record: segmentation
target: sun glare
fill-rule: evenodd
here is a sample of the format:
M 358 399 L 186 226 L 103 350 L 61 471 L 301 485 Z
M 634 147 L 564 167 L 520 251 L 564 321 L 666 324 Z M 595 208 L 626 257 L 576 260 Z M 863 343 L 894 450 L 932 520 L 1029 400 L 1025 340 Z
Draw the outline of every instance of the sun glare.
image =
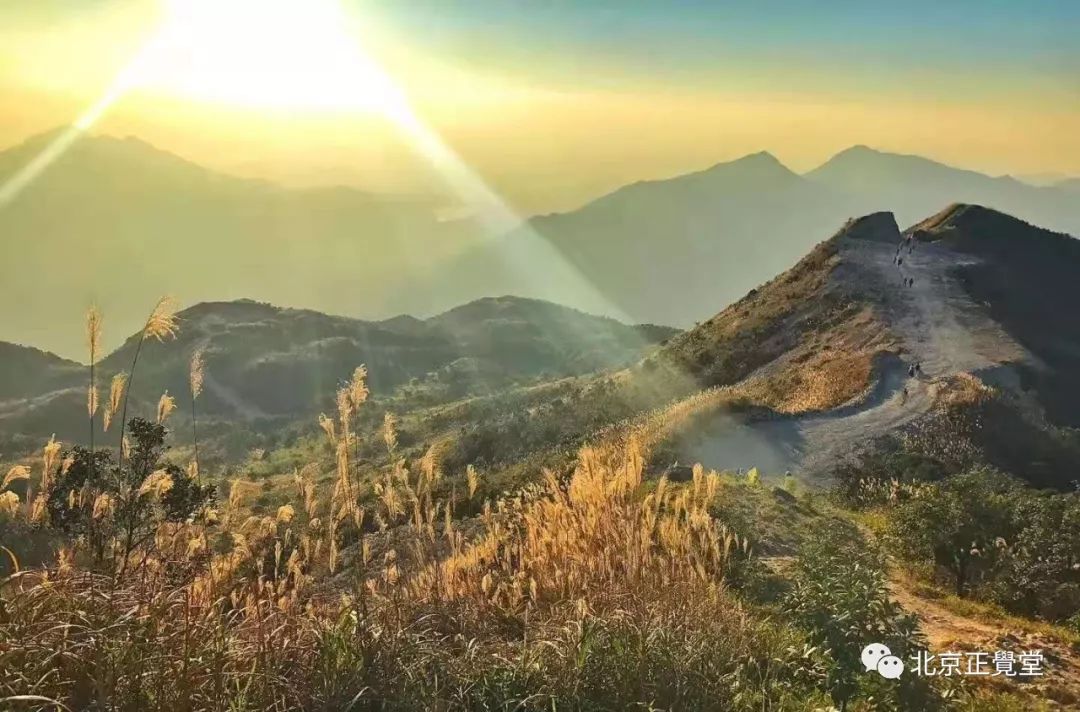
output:
M 153 66 L 148 68 L 145 90 L 160 91 L 185 99 L 251 108 L 292 112 L 353 112 L 386 113 L 399 103 L 398 89 L 367 57 L 356 34 L 350 31 L 352 23 L 337 0 L 169 0 Z

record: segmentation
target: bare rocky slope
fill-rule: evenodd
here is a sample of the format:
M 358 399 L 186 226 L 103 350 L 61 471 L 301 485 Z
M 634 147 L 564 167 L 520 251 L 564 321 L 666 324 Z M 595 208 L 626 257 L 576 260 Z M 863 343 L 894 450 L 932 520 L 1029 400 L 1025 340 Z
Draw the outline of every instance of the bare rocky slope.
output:
M 840 460 L 889 435 L 938 458 L 965 458 L 1003 467 L 1043 486 L 1067 486 L 1073 464 L 1080 461 L 1075 443 L 1077 371 L 1080 366 L 1080 332 L 1063 307 L 1076 303 L 1076 270 L 1080 269 L 1080 243 L 1067 236 L 1043 230 L 998 212 L 973 205 L 955 205 L 902 233 L 889 213 L 876 213 L 851 222 L 794 267 L 704 324 L 671 341 L 663 355 L 695 375 L 703 385 L 729 385 L 745 396 L 748 406 L 735 416 L 726 411 L 683 432 L 679 447 L 686 461 L 699 459 L 716 467 L 760 466 L 771 472 L 796 471 L 809 477 L 827 475 Z

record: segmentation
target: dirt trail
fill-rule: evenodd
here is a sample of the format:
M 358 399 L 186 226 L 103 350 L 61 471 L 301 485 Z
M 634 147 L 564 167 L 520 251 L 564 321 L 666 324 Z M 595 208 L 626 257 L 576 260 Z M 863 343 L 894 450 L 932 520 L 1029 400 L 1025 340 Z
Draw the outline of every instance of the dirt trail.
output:
M 952 270 L 967 259 L 937 244 L 916 244 L 913 250 L 901 248 L 902 265 L 894 265 L 895 247 L 882 243 L 849 241 L 842 249 L 845 259 L 862 267 L 855 274 L 878 281 L 884 315 L 903 348 L 902 361 L 890 362 L 880 376 L 879 397 L 867 400 L 857 412 L 836 412 L 800 419 L 795 423 L 807 453 L 797 465 L 811 474 L 827 466 L 855 445 L 904 425 L 929 411 L 944 380 L 959 373 L 974 373 L 1001 385 L 1016 386 L 1018 379 L 1008 364 L 1033 358 L 1010 337 L 963 291 Z M 921 373 L 913 378 L 908 376 L 907 365 L 919 363 Z M 906 279 L 914 280 L 909 287 L 904 284 Z
M 927 636 L 930 654 L 949 652 L 986 652 L 992 660 L 993 652 L 1007 649 L 1017 654 L 1038 651 L 1043 655 L 1043 676 L 1028 678 L 988 677 L 965 677 L 969 681 L 1028 693 L 1042 702 L 1048 702 L 1062 709 L 1080 709 L 1080 652 L 1058 638 L 1026 628 L 1014 626 L 1007 620 L 988 622 L 960 614 L 933 597 L 921 592 L 905 578 L 894 574 L 889 581 L 890 596 L 902 607 L 919 618 L 921 631 Z
M 1035 359 L 1006 334 L 964 291 L 951 270 L 972 259 L 937 244 L 918 243 L 910 253 L 906 245 L 901 250 L 902 264 L 896 265 L 896 244 L 846 238 L 840 245 L 842 263 L 833 279 L 841 280 L 846 287 L 871 296 L 900 346 L 900 357 L 884 360 L 877 374 L 877 382 L 870 395 L 856 406 L 841 407 L 825 413 L 718 427 L 708 434 L 696 453 L 706 465 L 721 467 L 758 466 L 771 473 L 790 470 L 811 479 L 820 475 L 843 456 L 871 438 L 903 426 L 929 412 L 945 379 L 960 373 L 974 373 L 998 386 L 1015 387 L 1019 379 L 1008 364 Z M 909 377 L 908 366 L 921 363 L 921 375 Z M 909 287 L 904 284 L 908 278 L 915 280 Z

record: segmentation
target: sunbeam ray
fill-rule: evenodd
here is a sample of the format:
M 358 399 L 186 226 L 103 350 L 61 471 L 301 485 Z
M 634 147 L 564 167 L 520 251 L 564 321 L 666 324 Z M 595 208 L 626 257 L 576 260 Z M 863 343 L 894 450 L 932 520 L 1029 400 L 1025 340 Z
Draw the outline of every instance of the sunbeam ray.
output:
M 148 61 L 159 46 L 159 35 L 155 34 L 122 69 L 99 98 L 25 165 L 0 186 L 0 209 L 4 208 L 17 198 L 30 184 L 40 176 L 86 132 L 96 124 L 112 106 L 141 81 L 148 67 Z

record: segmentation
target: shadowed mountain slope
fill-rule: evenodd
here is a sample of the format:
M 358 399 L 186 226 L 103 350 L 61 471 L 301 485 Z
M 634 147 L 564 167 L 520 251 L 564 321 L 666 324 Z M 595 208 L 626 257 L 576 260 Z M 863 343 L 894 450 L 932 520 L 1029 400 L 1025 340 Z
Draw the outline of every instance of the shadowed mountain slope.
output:
M 1045 230 L 999 212 L 973 205 L 954 205 L 911 229 L 910 233 L 920 240 L 928 241 L 971 258 L 954 268 L 957 276 L 967 293 L 987 310 L 990 316 L 1019 341 L 1036 359 L 1037 365 L 1021 370 L 1026 386 L 1035 388 L 1050 417 L 1059 424 L 1080 428 L 1080 323 L 1075 314 L 1076 305 L 1080 303 L 1080 242 L 1068 235 Z
M 0 400 L 33 396 L 58 386 L 65 386 L 76 383 L 85 370 L 81 365 L 37 349 L 4 342 L 0 342 Z
M 361 363 L 368 366 L 373 394 L 387 395 L 402 385 L 419 382 L 443 398 L 481 394 L 540 377 L 556 378 L 620 366 L 637 359 L 655 343 L 677 332 L 665 327 L 636 327 L 543 302 L 502 296 L 466 305 L 427 320 L 404 316 L 378 322 L 367 322 L 305 310 L 285 309 L 250 301 L 201 304 L 181 312 L 178 339 L 161 343 L 151 340 L 144 343 L 133 388 L 143 414 L 164 390 L 187 402 L 189 361 L 196 349 L 204 350 L 206 366 L 205 390 L 198 406 L 205 415 L 231 419 L 300 418 L 332 406 L 333 394 Z M 62 423 L 66 439 L 82 439 L 85 367 L 40 355 L 26 381 L 37 385 L 0 402 L 0 428 L 8 437 L 16 433 L 38 433 L 40 427 Z M 98 365 L 99 382 L 104 388 L 115 373 L 130 370 L 138 336 L 133 336 Z M 34 354 L 33 350 L 8 346 L 1 353 Z

